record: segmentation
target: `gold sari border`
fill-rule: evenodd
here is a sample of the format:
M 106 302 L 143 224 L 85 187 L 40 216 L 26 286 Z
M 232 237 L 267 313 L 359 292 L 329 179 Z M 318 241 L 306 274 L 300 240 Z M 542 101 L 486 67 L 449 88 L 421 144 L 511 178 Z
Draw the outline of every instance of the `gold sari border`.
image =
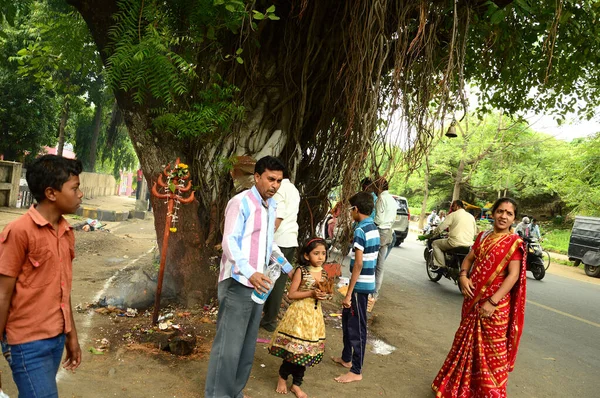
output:
M 515 251 L 520 244 L 520 239 L 516 239 L 510 248 L 505 256 L 500 262 L 496 270 L 492 273 L 490 277 L 473 301 L 468 311 L 470 312 L 473 308 L 476 303 L 480 301 L 483 295 L 499 274 L 506 266 L 510 259 L 513 255 Z

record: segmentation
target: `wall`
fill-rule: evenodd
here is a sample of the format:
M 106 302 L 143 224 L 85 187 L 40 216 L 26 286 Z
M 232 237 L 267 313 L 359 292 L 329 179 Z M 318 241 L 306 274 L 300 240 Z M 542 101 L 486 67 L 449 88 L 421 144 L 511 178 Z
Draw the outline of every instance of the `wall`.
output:
M 19 184 L 22 166 L 21 163 L 6 161 L 0 161 L 0 206 L 16 207 L 19 191 Z
M 80 175 L 80 189 L 84 194 L 84 198 L 91 198 L 116 195 L 117 190 L 117 184 L 114 176 L 106 174 L 102 174 L 86 172 L 82 172 Z

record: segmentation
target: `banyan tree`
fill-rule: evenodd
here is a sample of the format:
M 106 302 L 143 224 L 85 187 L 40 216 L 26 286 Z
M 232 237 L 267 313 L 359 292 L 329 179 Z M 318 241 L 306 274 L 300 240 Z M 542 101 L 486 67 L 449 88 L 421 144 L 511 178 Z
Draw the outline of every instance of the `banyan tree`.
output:
M 585 48 L 598 54 L 597 30 L 591 2 L 577 5 L 565 1 L 455 0 L 168 0 L 67 0 L 86 21 L 106 68 L 106 73 L 147 180 L 153 181 L 166 164 L 178 157 L 189 165 L 198 201 L 180 209 L 178 232 L 171 235 L 167 268 L 179 285 L 183 303 L 203 302 L 215 293 L 223 210 L 235 190 L 230 171 L 238 160 L 273 155 L 283 159 L 303 197 L 299 218 L 303 236 L 311 235 L 328 208 L 327 197 L 332 188 L 341 187 L 343 198 L 357 189 L 357 181 L 366 174 L 389 174 L 391 153 L 408 165 L 417 163 L 420 156 L 452 115 L 463 114 L 468 105 L 464 93 L 466 85 L 474 85 L 480 111 L 491 106 L 513 111 L 551 106 L 565 112 L 574 106 L 569 100 L 585 89 L 591 104 L 597 92 L 584 86 L 585 72 L 595 68 L 596 61 L 582 55 Z M 163 236 L 165 205 L 154 200 L 158 240 Z M 586 28 L 595 39 L 589 41 L 581 35 Z

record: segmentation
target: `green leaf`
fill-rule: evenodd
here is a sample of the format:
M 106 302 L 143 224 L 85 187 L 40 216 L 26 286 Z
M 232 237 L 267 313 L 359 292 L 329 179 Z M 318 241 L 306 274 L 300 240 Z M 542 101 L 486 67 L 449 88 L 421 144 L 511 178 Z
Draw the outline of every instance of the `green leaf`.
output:
M 97 349 L 93 347 L 90 347 L 88 351 L 95 355 L 104 355 L 104 352 L 100 351 Z
M 272 5 L 268 8 L 267 8 L 266 12 L 268 13 L 272 13 L 275 12 L 276 7 L 274 6 L 276 5 Z
M 236 10 L 234 6 L 230 4 L 229 4 L 225 6 L 226 9 L 231 12 L 235 12 Z
M 169 190 L 173 193 L 175 193 L 176 189 L 176 187 L 174 183 L 172 181 L 169 185 Z
M 240 64 L 243 64 L 244 62 L 242 58 L 240 57 L 236 57 L 236 61 Z
M 279 18 L 278 16 L 273 14 L 269 14 L 268 17 L 271 20 L 280 20 L 280 16 Z
M 505 17 L 505 11 L 501 9 L 500 9 L 496 11 L 491 15 L 490 22 L 495 25 L 499 24 Z
M 215 30 L 213 26 L 209 26 L 207 30 L 207 32 L 206 37 L 211 40 L 215 40 L 216 38 L 215 34 Z
M 243 51 L 243 50 L 242 48 L 238 48 L 236 51 L 236 55 L 240 55 Z
M 220 5 L 222 5 L 226 2 L 223 0 L 215 0 L 214 3 L 215 6 Z
M 24 56 L 28 54 L 28 49 L 24 48 L 24 49 L 19 50 L 17 53 L 18 56 Z
M 253 13 L 254 11 L 253 19 L 258 20 L 263 20 L 265 17 L 265 15 L 259 12 L 254 10 Z

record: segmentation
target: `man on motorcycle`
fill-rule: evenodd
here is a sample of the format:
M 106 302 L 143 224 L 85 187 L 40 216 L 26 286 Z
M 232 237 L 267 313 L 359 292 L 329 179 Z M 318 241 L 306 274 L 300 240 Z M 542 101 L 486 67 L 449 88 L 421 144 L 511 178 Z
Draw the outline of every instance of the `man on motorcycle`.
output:
M 437 214 L 436 215 L 436 210 L 432 210 L 431 214 L 427 217 L 426 222 L 423 229 L 423 234 L 425 235 L 427 234 L 440 223 L 440 220 Z
M 525 216 L 526 217 L 523 217 L 521 222 L 516 226 L 515 232 L 518 234 L 522 237 L 530 237 L 532 228 L 529 217 Z
M 438 235 L 448 228 L 448 238 L 435 240 L 432 245 L 434 260 L 435 265 L 439 267 L 445 267 L 445 261 L 444 252 L 457 247 L 468 247 L 472 245 L 477 232 L 477 226 L 474 217 L 464 209 L 464 203 L 460 200 L 455 200 L 451 206 L 451 212 L 440 225 L 433 230 L 432 235 Z

